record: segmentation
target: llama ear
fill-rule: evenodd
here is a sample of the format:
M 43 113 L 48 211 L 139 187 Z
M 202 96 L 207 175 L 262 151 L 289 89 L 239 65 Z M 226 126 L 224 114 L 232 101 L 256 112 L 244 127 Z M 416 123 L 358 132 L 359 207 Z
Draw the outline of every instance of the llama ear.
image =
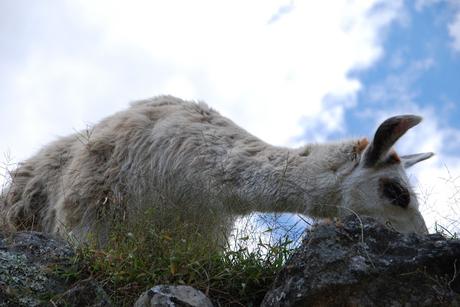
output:
M 402 115 L 389 118 L 382 123 L 378 128 L 372 142 L 365 153 L 364 160 L 364 167 L 372 167 L 385 157 L 391 148 L 402 135 L 411 128 L 420 123 L 422 119 L 420 116 L 410 115 Z
M 420 153 L 408 155 L 401 156 L 400 158 L 404 167 L 404 168 L 408 168 L 412 166 L 417 163 L 430 158 L 435 155 L 433 154 L 435 153 L 429 152 L 427 153 Z

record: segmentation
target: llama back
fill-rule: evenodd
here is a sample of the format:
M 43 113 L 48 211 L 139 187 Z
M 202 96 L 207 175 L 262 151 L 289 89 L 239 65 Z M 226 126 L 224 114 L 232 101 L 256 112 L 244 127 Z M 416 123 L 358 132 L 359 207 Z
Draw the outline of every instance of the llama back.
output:
M 203 191 L 210 191 L 213 184 L 209 179 L 214 177 L 218 162 L 207 158 L 226 151 L 232 146 L 229 142 L 238 139 L 235 135 L 246 135 L 240 128 L 205 105 L 181 100 L 173 97 L 165 96 L 134 103 L 130 108 L 106 118 L 92 128 L 51 143 L 31 158 L 22 163 L 13 173 L 10 185 L 3 191 L 4 197 L 2 212 L 6 224 L 18 230 L 29 229 L 41 231 L 67 233 L 71 231 L 79 237 L 94 229 L 95 224 L 102 229 L 107 228 L 107 219 L 115 214 L 125 216 L 132 214 L 133 207 L 146 206 L 160 202 L 180 206 L 184 203 L 200 203 L 203 199 Z M 207 194 L 207 202 L 211 202 L 212 196 Z M 201 145 L 208 142 L 206 149 Z M 202 174 L 197 174 L 198 168 Z
M 4 226 L 11 229 L 22 230 L 53 231 L 55 225 L 55 213 L 54 204 L 58 201 L 58 196 L 63 189 L 62 180 L 62 172 L 68 164 L 72 157 L 73 146 L 75 146 L 75 136 L 71 136 L 61 139 L 50 144 L 41 150 L 33 157 L 19 164 L 17 168 L 11 174 L 10 184 L 2 191 L 1 212 Z

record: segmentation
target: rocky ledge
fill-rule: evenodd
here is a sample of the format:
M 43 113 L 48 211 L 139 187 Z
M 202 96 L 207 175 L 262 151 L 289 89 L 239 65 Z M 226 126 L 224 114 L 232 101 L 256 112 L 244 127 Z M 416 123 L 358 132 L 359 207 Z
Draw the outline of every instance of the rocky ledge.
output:
M 262 306 L 460 306 L 460 241 L 445 238 L 437 234 L 422 236 L 413 234 L 405 235 L 388 229 L 372 219 L 351 216 L 339 222 L 322 223 L 308 231 L 301 246 L 297 249 L 276 278 L 272 288 L 267 292 Z M 74 258 L 74 252 L 71 246 L 62 240 L 36 232 L 20 232 L 13 234 L 0 234 L 0 306 L 111 306 L 110 301 L 101 286 L 91 279 L 75 280 L 64 274 Z M 140 306 L 191 306 L 212 305 L 204 295 L 188 287 L 179 287 L 164 285 L 155 287 L 144 293 L 136 304 Z
M 308 231 L 299 249 L 295 252 L 277 277 L 271 290 L 267 293 L 261 306 L 460 306 L 460 241 L 445 238 L 438 234 L 423 236 L 412 234 L 401 234 L 391 230 L 369 218 L 359 218 L 351 216 L 339 222 L 322 224 Z

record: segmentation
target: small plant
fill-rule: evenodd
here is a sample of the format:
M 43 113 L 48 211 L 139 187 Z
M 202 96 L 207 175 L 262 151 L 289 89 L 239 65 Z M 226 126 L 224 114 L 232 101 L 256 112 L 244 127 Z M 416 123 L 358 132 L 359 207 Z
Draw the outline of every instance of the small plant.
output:
M 456 232 L 452 232 L 449 228 L 442 225 L 437 222 L 435 222 L 434 229 L 435 233 L 441 234 L 444 237 L 450 239 L 458 239 L 458 233 Z

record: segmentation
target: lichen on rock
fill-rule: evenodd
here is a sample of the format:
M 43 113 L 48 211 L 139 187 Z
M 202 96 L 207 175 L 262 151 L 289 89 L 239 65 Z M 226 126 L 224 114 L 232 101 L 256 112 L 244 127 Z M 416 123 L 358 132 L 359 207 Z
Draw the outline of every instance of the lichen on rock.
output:
M 73 248 L 65 241 L 46 234 L 35 232 L 18 232 L 9 234 L 0 233 L 0 306 L 33 306 L 66 305 L 67 301 L 62 300 L 63 295 L 73 288 L 72 282 L 58 274 L 55 268 L 59 267 L 64 268 L 70 266 L 73 258 L 75 254 Z M 91 296 L 92 304 L 101 298 L 95 296 Z M 87 293 L 80 292 L 80 296 L 85 297 Z M 91 289 L 95 289 L 94 285 Z

